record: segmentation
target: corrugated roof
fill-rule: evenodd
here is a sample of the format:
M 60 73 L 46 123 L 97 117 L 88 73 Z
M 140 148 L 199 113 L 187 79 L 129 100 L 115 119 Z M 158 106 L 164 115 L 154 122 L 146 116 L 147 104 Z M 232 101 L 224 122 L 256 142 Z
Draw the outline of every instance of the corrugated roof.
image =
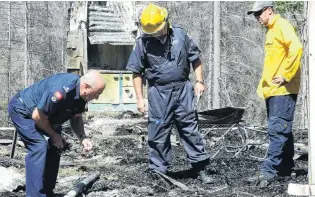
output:
M 133 17 L 134 11 L 132 2 L 108 2 L 106 7 L 97 5 L 89 5 L 88 15 L 89 25 L 88 32 L 88 36 L 91 44 L 104 44 L 106 43 L 114 45 L 134 45 L 135 39 L 133 36 L 132 31 L 136 30 Z

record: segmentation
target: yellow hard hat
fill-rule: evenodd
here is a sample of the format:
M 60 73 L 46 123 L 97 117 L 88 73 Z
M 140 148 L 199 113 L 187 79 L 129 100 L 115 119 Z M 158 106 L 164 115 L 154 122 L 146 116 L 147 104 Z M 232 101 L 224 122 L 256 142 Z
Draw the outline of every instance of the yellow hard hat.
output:
M 159 31 L 164 28 L 167 22 L 168 13 L 166 9 L 158 6 L 154 4 L 150 3 L 143 9 L 140 19 L 141 28 L 144 33 L 147 34 L 153 34 Z

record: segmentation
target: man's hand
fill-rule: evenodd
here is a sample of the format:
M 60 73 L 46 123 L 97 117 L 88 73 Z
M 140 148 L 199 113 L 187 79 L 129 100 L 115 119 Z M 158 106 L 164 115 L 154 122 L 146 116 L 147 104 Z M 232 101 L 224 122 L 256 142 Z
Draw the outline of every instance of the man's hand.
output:
M 200 95 L 200 97 L 203 93 L 205 88 L 204 89 L 204 85 L 198 82 L 195 84 L 194 91 L 195 91 L 195 95 Z
M 139 98 L 141 99 L 137 99 L 137 107 L 139 111 L 139 112 L 144 113 L 145 111 L 145 102 L 143 98 Z
M 84 139 L 83 139 L 81 143 L 82 143 L 83 147 L 83 150 L 88 152 L 92 150 L 93 146 L 92 142 L 88 139 L 86 138 Z
M 59 149 L 62 149 L 64 147 L 64 143 L 63 139 L 60 134 L 56 133 L 53 133 L 50 137 L 51 143 L 52 145 Z
M 288 83 L 283 77 L 279 76 L 275 76 L 272 80 L 272 83 L 275 84 L 279 85 L 280 86 L 284 85 Z

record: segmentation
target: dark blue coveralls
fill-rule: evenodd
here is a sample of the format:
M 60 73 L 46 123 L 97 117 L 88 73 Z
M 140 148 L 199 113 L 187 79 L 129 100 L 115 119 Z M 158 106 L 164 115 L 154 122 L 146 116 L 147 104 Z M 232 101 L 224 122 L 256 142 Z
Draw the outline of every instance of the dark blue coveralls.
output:
M 267 159 L 263 163 L 261 169 L 261 173 L 266 176 L 270 178 L 277 176 L 290 176 L 292 169 L 294 166 L 293 155 L 294 157 L 294 143 L 292 129 L 295 107 L 297 98 L 297 94 L 289 94 L 291 95 L 275 96 L 271 97 L 266 100 L 267 113 L 268 117 L 268 132 L 270 141 L 269 144 L 268 155 Z
M 189 80 L 190 64 L 198 60 L 201 52 L 195 44 L 187 35 L 183 29 L 174 25 L 170 30 L 167 40 L 164 45 L 157 38 L 138 38 L 131 54 L 126 68 L 134 73 L 143 74 L 148 81 L 148 100 L 149 106 L 148 129 L 149 161 L 149 169 L 153 171 L 157 171 L 165 173 L 170 166 L 172 157 L 170 138 L 172 125 L 175 123 L 192 167 L 200 170 L 209 164 L 209 157 L 204 148 L 202 137 L 198 131 L 197 116 L 194 106 L 194 88 L 192 84 Z
M 9 104 L 8 109 L 10 117 L 27 149 L 28 153 L 25 159 L 26 167 L 26 197 L 42 197 L 49 196 L 52 192 L 55 186 L 59 168 L 60 154 L 50 143 L 44 131 L 37 127 L 32 117 L 32 112 L 36 108 L 49 117 L 49 120 L 56 132 L 61 133 L 62 128 L 61 124 L 68 120 L 76 114 L 80 114 L 84 111 L 86 103 L 80 96 L 80 76 L 68 73 L 62 73 L 53 75 L 38 82 L 18 93 L 12 98 Z

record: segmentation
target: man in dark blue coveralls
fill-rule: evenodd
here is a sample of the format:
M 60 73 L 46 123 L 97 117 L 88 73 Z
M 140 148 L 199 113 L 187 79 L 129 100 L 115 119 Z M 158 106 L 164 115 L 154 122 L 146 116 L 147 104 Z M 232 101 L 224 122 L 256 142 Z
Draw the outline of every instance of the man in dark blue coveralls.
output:
M 201 62 L 199 58 L 201 53 L 199 49 L 182 28 L 175 26 L 171 27 L 166 9 L 153 4 L 149 4 L 144 8 L 140 17 L 140 23 L 141 35 L 137 40 L 128 62 L 127 69 L 133 72 L 133 81 L 137 99 L 137 107 L 140 112 L 144 112 L 145 106 L 142 91 L 142 74 L 148 81 L 149 86 L 148 91 L 149 115 L 148 135 L 149 155 L 149 168 L 150 172 L 156 172 L 167 173 L 170 166 L 171 158 L 171 145 L 170 141 L 171 129 L 174 122 L 178 130 L 194 172 L 198 174 L 200 179 L 205 183 L 213 183 L 213 179 L 207 175 L 205 168 L 209 163 L 209 157 L 204 148 L 203 140 L 198 130 L 197 118 L 194 106 L 194 88 L 196 94 L 201 95 L 204 90 L 202 68 Z M 196 75 L 196 82 L 195 89 L 189 80 L 190 66 L 190 62 L 192 64 Z
M 95 71 L 91 71 L 82 76 L 67 73 L 55 74 L 36 83 L 16 94 L 11 100 L 8 107 L 9 115 L 28 151 L 25 161 L 26 165 L 26 197 L 37 197 L 54 196 L 53 191 L 56 181 L 58 173 L 60 157 L 60 151 L 64 148 L 65 142 L 61 136 L 61 124 L 70 119 L 70 125 L 82 144 L 84 150 L 89 151 L 92 149 L 92 143 L 85 135 L 81 113 L 84 111 L 86 103 L 93 99 L 98 99 L 99 95 L 103 92 L 105 85 L 104 81 L 99 73 Z

